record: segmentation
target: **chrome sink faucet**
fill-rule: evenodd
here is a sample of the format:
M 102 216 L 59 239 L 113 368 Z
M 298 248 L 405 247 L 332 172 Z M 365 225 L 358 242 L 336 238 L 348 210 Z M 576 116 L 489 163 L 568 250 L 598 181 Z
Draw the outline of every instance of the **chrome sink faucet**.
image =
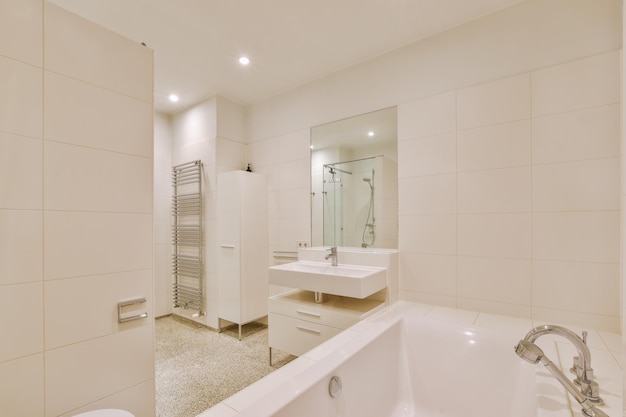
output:
M 334 246 L 330 248 L 329 249 L 330 253 L 329 253 L 325 256 L 325 260 L 327 260 L 330 258 L 332 258 L 332 266 L 336 266 L 338 265 L 337 252 L 337 248 L 338 247 Z
M 593 405 L 604 403 L 599 395 L 599 386 L 593 379 L 593 370 L 591 366 L 591 355 L 586 343 L 587 332 L 583 331 L 582 338 L 570 330 L 560 326 L 552 325 L 542 325 L 534 328 L 526 334 L 525 338 L 515 347 L 515 351 L 522 359 L 535 364 L 541 361 L 552 374 L 582 406 L 584 415 L 590 417 L 603 417 L 607 415 Z M 536 339 L 547 334 L 554 334 L 564 337 L 574 345 L 578 352 L 578 356 L 574 357 L 574 363 L 571 371 L 577 375 L 572 383 L 545 355 L 541 349 L 534 343 Z

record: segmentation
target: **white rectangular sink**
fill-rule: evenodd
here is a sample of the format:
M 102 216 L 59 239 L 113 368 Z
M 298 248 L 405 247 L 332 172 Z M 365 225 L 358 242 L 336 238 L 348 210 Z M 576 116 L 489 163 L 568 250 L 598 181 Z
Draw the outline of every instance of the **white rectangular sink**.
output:
M 324 293 L 357 298 L 364 298 L 386 287 L 386 268 L 369 266 L 343 265 L 333 266 L 328 263 L 307 261 L 299 261 L 270 267 L 269 276 L 270 284 Z

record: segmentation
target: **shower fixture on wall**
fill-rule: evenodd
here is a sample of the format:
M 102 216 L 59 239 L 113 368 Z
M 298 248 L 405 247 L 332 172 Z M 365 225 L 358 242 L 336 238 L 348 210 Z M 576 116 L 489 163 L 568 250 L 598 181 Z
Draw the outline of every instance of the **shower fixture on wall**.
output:
M 324 165 L 323 167 L 328 169 L 328 171 L 331 176 L 331 178 L 324 182 L 334 183 L 338 183 L 342 182 L 342 178 L 341 177 L 338 173 L 343 173 L 347 174 L 352 175 L 352 172 L 351 172 L 337 168 L 336 168 L 333 163 L 328 165 Z
M 375 230 L 376 223 L 375 216 L 375 209 L 374 205 L 375 189 L 374 185 L 375 171 L 373 168 L 371 178 L 363 178 L 362 180 L 368 184 L 370 188 L 370 195 L 368 212 L 363 231 L 361 247 L 365 248 L 374 245 L 376 239 Z

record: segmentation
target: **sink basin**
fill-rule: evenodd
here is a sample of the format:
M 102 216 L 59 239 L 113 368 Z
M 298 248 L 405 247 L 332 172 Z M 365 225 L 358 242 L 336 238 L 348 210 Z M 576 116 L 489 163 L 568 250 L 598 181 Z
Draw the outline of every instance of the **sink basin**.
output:
M 324 293 L 357 298 L 364 298 L 386 287 L 386 268 L 354 265 L 343 265 L 333 266 L 327 263 L 307 261 L 299 261 L 276 266 L 269 267 L 269 280 L 270 284 Z

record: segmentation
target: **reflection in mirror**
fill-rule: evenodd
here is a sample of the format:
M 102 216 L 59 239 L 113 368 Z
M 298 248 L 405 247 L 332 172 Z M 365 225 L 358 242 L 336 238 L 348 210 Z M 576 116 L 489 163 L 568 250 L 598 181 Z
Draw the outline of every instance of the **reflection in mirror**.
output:
M 397 109 L 393 107 L 311 128 L 311 178 L 312 246 L 335 246 L 372 248 L 397 248 Z

